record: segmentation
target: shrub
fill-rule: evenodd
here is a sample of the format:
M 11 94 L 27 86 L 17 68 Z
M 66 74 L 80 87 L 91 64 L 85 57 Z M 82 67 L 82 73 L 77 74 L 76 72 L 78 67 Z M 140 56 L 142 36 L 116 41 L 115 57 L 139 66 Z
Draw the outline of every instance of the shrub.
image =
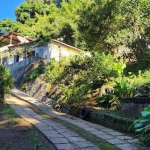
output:
M 134 94 L 135 84 L 134 78 L 120 77 L 119 80 L 115 80 L 114 94 L 120 98 L 123 97 L 133 97 Z
M 29 74 L 29 79 L 32 79 L 30 80 L 34 79 L 39 76 L 42 72 L 40 68 L 38 68 L 36 69 Z
M 53 85 L 55 84 L 59 84 L 61 88 L 61 96 L 58 98 L 62 101 L 71 104 L 76 102 L 81 103 L 85 102 L 86 96 L 94 90 L 101 87 L 102 85 L 108 81 L 110 77 L 113 77 L 117 75 L 117 72 L 113 70 L 113 65 L 115 61 L 114 57 L 113 56 L 109 54 L 107 55 L 103 53 L 95 53 L 94 55 L 90 57 L 86 56 L 84 57 L 80 56 L 76 56 L 72 58 L 69 60 L 64 58 L 59 62 L 54 61 L 56 60 L 51 60 L 49 64 L 46 68 L 45 78 L 46 82 L 48 82 Z
M 142 117 L 137 120 L 135 120 L 134 125 L 133 123 L 135 131 L 137 134 L 136 138 L 137 137 L 139 137 L 142 142 L 146 145 L 149 146 L 150 144 L 150 105 L 142 111 Z
M 89 89 L 88 85 L 84 84 L 79 85 L 81 86 L 75 87 L 77 86 L 73 83 L 67 87 L 65 86 L 61 86 L 62 93 L 61 94 L 61 101 L 69 104 L 77 103 L 80 104 L 85 102 L 85 97 Z
M 3 105 L 4 101 L 4 94 L 8 93 L 11 88 L 13 85 L 13 79 L 10 72 L 9 71 L 5 66 L 1 65 L 0 66 L 0 103 L 2 103 Z
M 54 61 L 56 60 L 51 60 L 47 66 L 45 68 L 45 75 L 44 79 L 45 81 L 51 83 L 49 84 L 54 84 L 59 82 L 64 78 L 65 72 L 65 66 L 70 63 L 68 62 L 71 61 L 65 58 L 63 58 L 59 61 L 61 62 Z
M 132 73 L 130 72 L 128 73 L 128 77 L 125 77 L 124 74 L 124 70 L 126 67 L 126 62 L 123 60 L 119 61 L 121 62 L 116 63 L 115 62 L 113 67 L 115 71 L 116 70 L 118 74 L 118 77 L 115 79 L 114 80 L 115 84 L 114 89 L 114 94 L 120 99 L 122 97 L 133 97 L 134 90 L 135 86 L 135 80 L 136 76 Z
M 102 107 L 106 109 L 110 109 L 117 110 L 115 109 L 119 110 L 121 106 L 120 104 L 120 100 L 119 102 L 118 97 L 115 96 L 117 95 L 114 95 L 111 91 L 110 93 L 102 95 L 103 96 L 97 96 L 95 99 L 96 103 L 97 101 L 98 106 Z

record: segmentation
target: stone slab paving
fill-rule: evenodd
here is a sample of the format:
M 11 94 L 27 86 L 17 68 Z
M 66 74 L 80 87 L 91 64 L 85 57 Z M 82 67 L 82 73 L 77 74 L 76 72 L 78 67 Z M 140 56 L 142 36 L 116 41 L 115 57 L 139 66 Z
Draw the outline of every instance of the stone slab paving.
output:
M 122 150 L 142 150 L 136 147 L 132 147 L 134 146 L 131 144 L 117 144 L 117 148 L 118 147 Z M 147 148 L 147 150 L 148 150 L 148 149 Z
M 18 98 L 12 96 L 11 98 L 6 98 L 7 103 L 9 103 L 13 107 L 17 114 L 21 116 L 24 119 L 35 126 L 55 145 L 58 150 L 81 150 L 84 148 L 88 148 L 92 150 L 98 150 L 98 148 L 96 147 L 90 142 L 81 137 L 76 133 L 70 130 L 58 123 L 51 120 L 38 115 L 34 111 L 27 107 L 22 105 Z
M 132 137 L 128 136 L 125 135 L 121 133 L 105 127 L 100 125 L 95 124 L 90 122 L 85 121 L 79 118 L 77 118 L 73 116 L 68 115 L 64 113 L 60 113 L 38 101 L 25 93 L 22 92 L 16 89 L 12 89 L 12 94 L 21 99 L 31 103 L 40 109 L 44 112 L 50 115 L 59 119 L 67 122 L 77 126 L 80 128 L 82 128 L 90 133 L 95 135 L 102 139 L 103 139 L 114 145 L 122 150 L 148 150 L 148 148 L 143 147 L 138 144 L 140 144 L 138 139 L 132 139 Z M 91 143 L 80 137 L 75 133 L 74 133 L 65 128 L 67 127 L 57 129 L 56 125 L 57 126 L 59 126 L 63 127 L 63 126 L 53 121 L 49 124 L 48 123 L 50 121 L 45 120 L 45 123 L 44 120 L 39 119 L 41 121 L 46 124 L 46 121 L 48 125 L 50 125 L 52 123 L 51 127 L 59 133 L 53 135 L 60 135 L 63 137 L 55 136 L 54 139 L 55 139 L 54 142 L 56 141 L 56 138 L 58 138 L 58 140 L 55 144 L 58 149 L 62 149 L 65 147 L 66 150 L 69 149 L 73 149 L 73 148 L 77 150 L 77 149 L 90 150 L 97 150 L 97 147 L 93 147 L 95 146 Z M 50 133 L 49 139 L 52 139 L 52 135 Z M 69 140 L 70 143 L 63 143 L 68 140 Z M 36 120 L 35 115 L 33 115 L 33 116 Z M 11 103 L 14 104 L 14 101 Z M 31 115 L 31 112 L 30 114 L 27 115 Z M 57 142 L 60 141 L 60 143 Z M 63 131 L 65 132 L 60 132 Z M 63 139 L 62 141 L 60 140 Z M 38 116 L 37 119 L 38 120 Z M 78 140 L 79 138 L 79 142 Z

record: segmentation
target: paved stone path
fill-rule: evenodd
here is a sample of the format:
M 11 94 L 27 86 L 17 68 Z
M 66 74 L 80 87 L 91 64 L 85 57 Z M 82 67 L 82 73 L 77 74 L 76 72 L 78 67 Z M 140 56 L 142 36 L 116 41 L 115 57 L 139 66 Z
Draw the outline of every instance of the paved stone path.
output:
M 49 140 L 54 143 L 58 150 L 98 150 L 98 148 L 94 146 L 94 144 L 81 137 L 76 133 L 68 129 L 64 126 L 52 120 L 43 117 L 37 114 L 29 108 L 27 106 L 21 105 L 21 101 L 17 100 L 17 98 L 13 97 L 14 98 L 7 99 L 7 101 L 15 110 L 19 115 L 30 123 L 37 127 L 40 131 L 44 133 Z M 118 147 L 117 149 L 126 150 L 148 150 L 148 149 L 139 145 L 139 140 L 137 139 L 132 139 L 132 137 L 128 136 L 125 135 L 121 133 L 105 127 L 82 120 L 82 119 L 67 115 L 63 113 L 56 112 L 54 109 L 47 106 L 42 103 L 38 102 L 37 99 L 33 98 L 22 92 L 16 89 L 12 89 L 12 94 L 21 99 L 31 103 L 32 104 L 33 104 L 47 114 L 69 123 L 75 125 L 80 128 L 82 128 L 90 133 L 95 135 L 100 138 Z

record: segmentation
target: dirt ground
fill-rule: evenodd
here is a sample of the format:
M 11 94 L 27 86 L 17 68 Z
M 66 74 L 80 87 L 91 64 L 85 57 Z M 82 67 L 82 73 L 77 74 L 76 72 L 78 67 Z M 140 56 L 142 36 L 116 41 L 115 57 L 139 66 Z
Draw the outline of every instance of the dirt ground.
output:
M 15 113 L 13 109 L 8 105 L 2 106 L 4 105 L 0 105 L 0 150 L 56 150 L 55 146 L 50 142 L 49 142 L 47 138 L 42 134 L 33 126 L 17 115 Z

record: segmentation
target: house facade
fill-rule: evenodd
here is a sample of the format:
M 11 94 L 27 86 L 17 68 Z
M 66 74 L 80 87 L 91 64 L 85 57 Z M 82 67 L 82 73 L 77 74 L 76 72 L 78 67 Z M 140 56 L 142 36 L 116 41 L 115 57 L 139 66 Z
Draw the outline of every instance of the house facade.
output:
M 68 57 L 74 55 L 81 55 L 86 54 L 81 50 L 79 49 L 64 43 L 58 40 L 52 40 L 49 42 L 45 42 L 41 43 L 30 38 L 24 37 L 24 36 L 17 33 L 11 32 L 10 32 L 0 37 L 0 40 L 4 43 L 0 48 L 0 53 L 1 59 L 0 63 L 6 64 L 9 65 L 18 62 L 23 61 L 23 59 L 26 59 L 30 57 L 34 57 L 46 59 L 48 62 L 50 59 L 54 59 L 57 61 L 58 61 L 62 58 L 60 57 Z
M 75 55 L 82 55 L 85 53 L 81 50 L 64 43 L 57 40 L 52 40 L 51 42 L 47 42 L 45 43 L 32 45 L 33 51 L 35 51 L 35 56 L 38 57 L 47 59 L 48 62 L 51 59 L 56 59 L 54 60 L 58 61 L 62 58 L 60 57 L 69 57 Z

